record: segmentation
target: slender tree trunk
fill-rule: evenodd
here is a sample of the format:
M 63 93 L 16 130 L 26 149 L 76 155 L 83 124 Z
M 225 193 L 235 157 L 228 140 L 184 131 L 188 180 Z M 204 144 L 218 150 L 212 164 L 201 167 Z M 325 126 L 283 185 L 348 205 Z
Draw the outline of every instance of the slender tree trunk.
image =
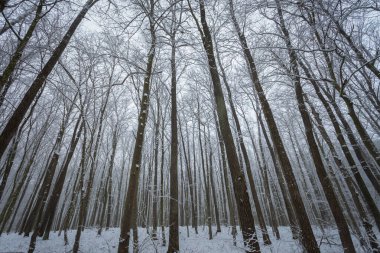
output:
M 70 115 L 70 113 L 66 114 L 68 115 L 64 115 L 56 140 L 51 153 L 49 162 L 45 170 L 45 175 L 42 182 L 41 187 L 39 190 L 35 204 L 28 218 L 27 224 L 25 231 L 25 235 L 28 236 L 30 232 L 34 229 L 31 238 L 28 252 L 30 253 L 34 252 L 36 241 L 40 227 L 41 223 L 42 216 L 50 190 L 53 180 L 53 179 L 60 156 L 60 152 L 65 131 L 66 126 Z
M 198 123 L 199 139 L 199 143 L 201 159 L 202 165 L 201 164 L 202 169 L 205 188 L 205 223 L 207 223 L 208 227 L 208 231 L 209 239 L 210 241 L 213 237 L 212 230 L 212 226 L 211 221 L 212 223 L 211 210 L 210 189 L 210 184 L 209 171 L 207 157 L 207 151 L 203 152 L 203 145 L 201 137 L 200 118 L 199 116 L 198 119 Z M 198 113 L 200 109 L 198 105 Z M 206 144 L 206 139 L 205 142 Z M 206 171 L 207 168 L 207 173 Z
M 137 199 L 138 197 L 136 193 L 135 198 L 135 206 L 133 206 L 132 215 L 131 220 L 132 218 L 132 227 L 133 239 L 132 243 L 133 253 L 138 253 L 139 248 L 138 231 L 137 221 L 138 215 L 138 203 Z
M 260 162 L 259 154 L 258 153 L 255 147 L 256 146 L 253 146 L 255 150 L 259 164 L 259 167 L 262 173 L 263 177 L 265 193 L 266 199 L 269 205 L 270 217 L 272 221 L 272 230 L 273 230 L 277 240 L 281 239 L 280 238 L 280 234 L 278 228 L 278 223 L 275 211 L 271 197 L 271 190 L 270 192 L 268 169 L 267 165 L 265 161 L 264 151 L 262 143 L 260 127 L 258 127 L 259 138 L 259 142 L 260 154 L 262 162 Z
M 197 173 L 196 154 L 195 149 L 196 151 L 195 142 L 195 135 L 194 126 L 193 124 L 192 138 L 193 156 L 193 161 L 194 179 L 193 187 L 194 193 L 194 200 L 195 218 L 196 226 L 195 224 L 196 230 L 196 234 L 198 234 L 199 215 L 199 211 L 198 206 L 199 208 L 198 199 L 199 201 L 198 194 Z
M 179 124 L 180 130 L 182 145 L 182 147 L 184 151 L 184 155 L 186 168 L 189 186 L 189 192 L 191 203 L 192 222 L 192 226 L 194 227 L 196 235 L 198 233 L 195 205 L 194 192 L 194 188 L 192 175 L 190 165 L 190 152 L 189 143 L 190 141 L 186 142 L 188 143 L 187 149 L 188 153 L 186 155 L 186 148 L 184 142 L 184 137 L 182 132 L 181 123 Z M 188 131 L 185 132 L 188 134 Z M 186 127 L 187 129 L 187 124 Z
M 90 218 L 90 224 L 98 225 L 101 229 L 101 226 L 99 222 L 99 219 L 102 218 L 102 216 L 98 214 L 101 213 L 103 210 L 102 206 L 102 202 L 104 202 L 104 194 L 102 199 L 100 196 L 101 192 L 105 192 L 104 188 L 104 184 L 105 180 L 104 178 L 106 170 L 106 165 L 104 165 L 104 167 L 102 170 L 102 174 L 101 174 L 99 186 L 96 194 L 95 197 L 94 205 L 92 215 Z M 99 228 L 98 233 L 100 230 Z
M 136 204 L 136 197 L 139 181 L 141 160 L 144 138 L 144 133 L 148 115 L 149 105 L 150 85 L 150 81 L 152 73 L 154 56 L 155 56 L 156 42 L 155 28 L 153 19 L 154 9 L 153 1 L 151 0 L 150 12 L 149 17 L 150 23 L 151 45 L 148 55 L 148 59 L 146 69 L 143 88 L 143 93 L 140 106 L 140 110 L 138 120 L 138 125 L 136 138 L 132 160 L 131 164 L 128 188 L 124 204 L 122 221 L 119 244 L 118 249 L 118 253 L 127 253 L 129 250 L 129 246 L 130 230 L 134 221 L 131 219 L 130 215 L 133 211 L 133 208 Z
M 111 225 L 111 222 L 113 210 L 113 196 L 112 192 L 113 184 L 113 171 L 115 156 L 117 148 L 118 140 L 118 126 L 116 123 L 113 135 L 112 144 L 112 152 L 110 160 L 109 168 L 108 185 L 107 183 L 108 191 L 107 189 L 108 194 L 107 199 L 108 197 L 107 204 L 108 202 L 107 213 L 106 226 L 106 230 L 108 230 Z
M 40 237 L 44 232 L 44 240 L 48 239 L 51 228 L 55 214 L 57 205 L 61 195 L 68 168 L 72 158 L 81 134 L 83 128 L 84 122 L 81 122 L 81 116 L 79 116 L 75 126 L 68 153 L 67 153 L 65 161 L 61 169 L 48 202 L 43 219 L 42 223 L 40 227 L 39 233 Z
M 237 233 L 235 215 L 235 209 L 233 197 L 231 191 L 230 183 L 228 177 L 227 164 L 224 143 L 220 132 L 220 128 L 219 123 L 216 116 L 214 111 L 215 126 L 216 124 L 217 133 L 220 149 L 222 162 L 223 176 L 224 182 L 226 187 L 226 191 L 228 203 L 229 211 L 229 220 L 231 227 L 232 225 L 232 229 L 231 233 L 233 237 L 233 245 L 236 246 L 236 237 Z
M 240 220 L 240 224 L 243 232 L 243 238 L 248 252 L 260 252 L 260 247 L 257 238 L 254 221 L 250 204 L 249 196 L 247 191 L 247 187 L 243 171 L 241 169 L 232 134 L 228 118 L 227 110 L 223 94 L 221 83 L 215 58 L 213 48 L 212 36 L 207 23 L 204 0 L 199 0 L 200 8 L 201 26 L 193 13 L 192 14 L 197 23 L 198 30 L 201 34 L 204 48 L 207 54 L 209 69 L 213 85 L 214 96 L 218 118 L 220 125 L 221 135 L 225 144 L 228 162 L 233 183 L 234 188 L 234 192 Z
M 217 227 L 216 233 L 221 232 L 221 229 L 219 217 L 219 212 L 218 208 L 217 197 L 215 188 L 214 183 L 213 168 L 213 164 L 212 162 L 213 158 L 212 147 L 210 137 L 211 139 L 210 131 L 208 128 L 209 140 L 209 148 L 210 152 L 209 159 L 209 175 L 210 184 L 212 192 L 213 198 L 215 215 Z
M 177 81 L 175 57 L 175 48 L 173 45 L 172 50 L 171 64 L 172 76 L 171 99 L 172 108 L 171 115 L 171 151 L 170 158 L 171 156 L 170 165 L 170 203 L 169 226 L 169 244 L 168 253 L 179 252 L 178 224 L 178 141 L 177 118 Z M 173 42 L 175 39 L 173 37 Z
M 176 60 L 176 34 L 178 26 L 182 20 L 177 21 L 177 16 L 176 12 L 177 8 L 176 4 L 172 6 L 172 27 L 170 36 L 171 50 L 171 58 L 170 62 L 171 68 L 171 88 L 170 92 L 171 96 L 171 143 L 170 166 L 170 198 L 169 205 L 170 203 L 169 214 L 169 238 L 168 253 L 172 253 L 179 252 L 179 231 L 178 208 L 178 203 L 179 199 L 178 192 L 178 141 L 177 96 L 177 83 Z
M 85 204 L 86 194 L 88 194 L 89 193 L 85 191 L 84 186 L 84 180 L 86 169 L 87 162 L 86 161 L 86 147 L 87 143 L 86 132 L 86 126 L 84 126 L 83 140 L 80 164 L 80 170 L 78 186 L 80 202 L 79 203 L 79 212 L 78 217 L 79 217 L 75 239 L 73 247 L 73 253 L 78 253 L 81 234 L 84 227 L 85 213 L 86 209 L 85 208 Z
M 28 219 L 28 218 L 33 207 L 34 200 L 35 200 L 38 193 L 38 189 L 39 185 L 37 184 L 35 184 L 32 195 L 31 195 L 24 211 L 21 217 L 23 218 L 20 221 L 20 226 L 19 235 L 20 235 L 25 231 Z M 44 173 L 40 173 L 40 174 L 38 177 L 39 180 L 37 181 L 42 181 L 42 180 Z M 22 201 L 21 198 L 20 201 Z
M 107 200 L 108 190 L 107 186 L 109 178 L 109 175 L 108 175 L 104 182 L 100 185 L 100 187 L 103 193 L 102 198 L 97 200 L 98 201 L 102 201 L 102 203 L 99 214 L 98 221 L 96 222 L 99 226 L 99 228 L 97 234 L 99 236 L 101 235 L 106 212 L 107 206 Z M 99 195 L 98 197 L 100 197 Z
M 122 199 L 123 186 L 124 178 L 124 173 L 126 165 L 125 166 L 127 159 L 125 153 L 126 153 L 124 150 L 123 159 L 123 164 L 121 172 L 121 176 L 118 182 L 119 183 L 118 192 L 116 211 L 116 213 L 114 221 L 114 225 L 115 227 L 119 227 L 120 225 L 120 210 Z
M 238 140 L 243 158 L 249 182 L 251 191 L 255 206 L 256 212 L 263 235 L 264 245 L 270 245 L 271 241 L 267 230 L 264 217 L 258 196 L 255 184 L 253 178 L 251 166 L 249 159 L 247 150 L 244 142 L 240 124 L 236 110 L 233 102 L 232 95 L 227 79 L 224 69 L 221 63 L 220 57 L 217 45 L 217 43 L 215 43 L 216 54 L 220 69 L 222 74 L 222 78 L 226 87 L 228 99 L 234 120 L 235 124 L 237 130 Z
M 161 118 L 160 107 L 161 107 L 159 97 L 157 97 L 157 113 L 155 125 L 154 144 L 154 160 L 153 191 L 153 223 L 152 238 L 153 240 L 157 240 L 157 232 L 158 220 L 157 215 L 158 215 L 157 211 L 158 193 L 159 193 L 158 188 L 158 164 L 159 142 L 159 138 L 160 118 Z
M 160 178 L 160 222 L 161 228 L 162 246 L 165 247 L 166 245 L 165 229 L 164 222 L 164 175 L 164 159 L 165 155 L 164 142 L 164 122 L 162 122 L 162 126 L 161 145 L 161 159 Z
M 264 123 L 262 119 L 261 114 L 257 113 L 257 109 L 255 112 L 262 130 L 263 135 L 268 147 L 271 156 L 275 171 L 277 175 L 278 181 L 282 194 L 287 212 L 290 225 L 290 228 L 292 232 L 293 239 L 297 239 L 298 238 L 298 234 L 297 230 L 298 222 L 297 218 L 295 214 L 294 208 L 288 194 L 288 188 L 284 178 L 284 176 L 280 168 L 277 160 L 275 154 L 275 152 L 271 144 L 267 133 L 265 129 Z M 248 124 L 247 122 L 246 120 L 246 124 Z
M 69 192 L 70 188 L 68 187 L 66 187 L 64 202 L 62 203 L 60 212 L 59 217 L 59 218 L 57 221 L 57 225 L 56 227 L 58 231 L 58 237 L 61 236 L 62 231 L 64 228 L 64 219 L 67 217 L 64 215 L 65 203 L 68 203 L 68 200 L 70 196 Z M 75 173 L 72 173 L 69 180 L 69 185 L 71 185 L 76 175 Z M 76 185 L 74 184 L 73 188 L 75 188 Z M 69 206 L 69 208 L 71 204 L 70 202 Z M 76 180 L 73 182 L 76 183 Z
M 65 245 L 68 245 L 67 230 L 69 229 L 71 221 L 75 211 L 74 209 L 77 201 L 77 195 L 79 191 L 79 193 L 83 190 L 80 188 L 79 182 L 80 176 L 82 172 L 81 169 L 83 168 L 79 165 L 78 171 L 76 177 L 75 183 L 74 184 L 73 191 L 71 194 L 71 198 L 69 203 L 70 203 L 64 218 L 62 228 L 63 226 L 64 234 L 64 241 Z M 87 137 L 83 137 L 84 141 Z M 85 124 L 84 126 L 84 130 L 86 128 Z M 82 150 L 83 148 L 83 143 L 82 145 Z

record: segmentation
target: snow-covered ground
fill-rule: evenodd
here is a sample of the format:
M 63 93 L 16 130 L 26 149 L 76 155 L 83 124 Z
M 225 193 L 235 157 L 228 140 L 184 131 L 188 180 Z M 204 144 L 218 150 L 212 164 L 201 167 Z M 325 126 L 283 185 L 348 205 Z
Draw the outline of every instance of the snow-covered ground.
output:
M 227 227 L 222 227 L 222 233 L 217 233 L 212 240 L 208 240 L 208 232 L 207 227 L 199 227 L 199 235 L 195 234 L 193 229 L 190 228 L 190 235 L 188 238 L 186 227 L 180 227 L 180 245 L 181 253 L 244 253 L 243 246 L 240 230 L 237 239 L 237 247 L 233 246 L 232 236 L 230 234 L 231 230 Z M 116 228 L 103 232 L 101 236 L 97 236 L 97 229 L 86 229 L 82 234 L 80 244 L 80 251 L 87 253 L 117 252 L 118 241 L 120 229 Z M 263 253 L 302 253 L 299 243 L 291 239 L 290 230 L 286 227 L 280 227 L 281 240 L 277 240 L 271 235 L 272 245 L 268 246 L 263 246 L 260 231 L 259 236 L 261 249 Z M 59 238 L 57 233 L 51 233 L 49 240 L 45 241 L 38 239 L 35 252 L 52 253 L 56 253 L 71 252 L 76 231 L 73 230 L 68 232 L 69 245 L 64 246 L 63 233 Z M 29 244 L 30 238 L 24 237 L 14 233 L 9 234 L 3 234 L 0 238 L 0 253 L 5 252 L 27 252 Z M 318 241 L 321 245 L 321 251 L 328 253 L 336 253 L 343 252 L 336 230 L 326 230 L 322 240 L 322 235 L 319 231 L 315 231 L 317 236 Z M 156 241 L 152 241 L 147 233 L 146 229 L 139 228 L 139 247 L 141 253 L 166 253 L 167 247 L 161 247 L 161 240 Z M 357 238 L 353 237 L 359 253 L 367 252 L 360 246 Z M 166 237 L 168 240 L 168 231 L 166 227 Z M 217 230 L 213 227 L 213 231 Z

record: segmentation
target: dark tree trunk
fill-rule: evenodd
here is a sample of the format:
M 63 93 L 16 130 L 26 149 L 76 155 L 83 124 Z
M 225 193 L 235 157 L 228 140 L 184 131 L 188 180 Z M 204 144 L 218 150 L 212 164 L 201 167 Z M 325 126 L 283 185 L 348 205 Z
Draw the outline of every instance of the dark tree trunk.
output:
M 191 163 L 190 159 L 190 155 L 189 140 L 187 142 L 188 144 L 187 149 L 188 153 L 186 155 L 186 148 L 184 142 L 184 137 L 182 131 L 181 124 L 179 124 L 180 128 L 182 147 L 184 151 L 184 155 L 186 168 L 188 181 L 189 185 L 189 192 L 191 203 L 192 223 L 193 228 L 194 226 L 195 232 L 197 235 L 198 233 L 197 222 L 195 206 L 194 191 L 193 179 L 191 171 L 190 163 Z M 188 131 L 185 132 L 188 134 Z M 187 124 L 186 127 L 187 129 Z
M 159 97 L 157 97 L 157 112 L 155 125 L 154 144 L 154 160 L 153 191 L 153 222 L 152 239 L 157 241 L 157 232 L 158 220 L 157 216 L 158 214 L 157 210 L 158 196 L 159 191 L 158 190 L 158 164 L 159 142 L 159 138 L 160 118 L 161 118 L 160 107 L 161 107 Z
M 61 195 L 68 168 L 72 158 L 78 142 L 83 128 L 84 122 L 81 122 L 81 116 L 79 116 L 72 136 L 68 153 L 67 153 L 65 161 L 60 171 L 60 173 L 57 179 L 47 205 L 41 226 L 40 227 L 39 233 L 40 237 L 44 232 L 44 240 L 48 239 L 51 228 L 55 214 L 57 205 Z
M 170 36 L 171 46 L 171 58 L 170 62 L 171 68 L 171 88 L 170 92 L 171 98 L 171 142 L 170 165 L 170 180 L 169 223 L 169 238 L 168 253 L 172 253 L 179 252 L 179 231 L 178 208 L 178 140 L 177 97 L 177 84 L 176 61 L 176 35 L 177 29 L 179 24 L 176 17 L 176 4 L 172 8 L 172 28 Z
M 209 149 L 210 153 L 209 158 L 209 166 L 208 170 L 209 172 L 209 176 L 210 184 L 212 192 L 214 205 L 215 216 L 217 227 L 216 233 L 221 232 L 221 228 L 220 223 L 217 197 L 214 182 L 213 170 L 214 170 L 212 161 L 213 159 L 212 147 L 210 137 L 211 139 L 210 131 L 208 128 L 209 140 Z
M 113 210 L 113 199 L 112 195 L 113 181 L 112 177 L 113 175 L 113 171 L 115 156 L 117 148 L 118 138 L 118 126 L 116 123 L 115 127 L 112 140 L 112 153 L 110 158 L 110 162 L 108 170 L 108 174 L 107 191 L 108 192 L 107 201 L 108 206 L 107 207 L 106 228 L 107 231 L 111 225 L 111 222 Z
M 138 120 L 138 125 L 133 155 L 131 164 L 128 188 L 124 204 L 122 222 L 118 249 L 118 253 L 127 253 L 129 250 L 129 246 L 130 230 L 134 222 L 131 218 L 131 214 L 136 203 L 136 197 L 138 188 L 140 173 L 141 159 L 144 140 L 144 134 L 148 115 L 149 105 L 150 85 L 150 81 L 152 73 L 154 56 L 155 56 L 156 42 L 155 28 L 153 19 L 154 9 L 154 5 L 151 0 L 150 13 L 150 23 L 151 45 L 148 55 L 148 59 L 147 63 L 145 76 Z
M 200 117 L 198 114 L 198 127 L 199 135 L 198 133 L 199 141 L 199 147 L 201 158 L 201 164 L 204 182 L 205 188 L 205 223 L 207 223 L 209 240 L 213 238 L 212 230 L 212 226 L 211 221 L 212 223 L 211 210 L 210 189 L 210 182 L 207 170 L 207 174 L 206 172 L 206 168 L 208 169 L 207 152 L 205 151 L 204 153 L 203 148 L 202 137 L 200 125 Z M 199 102 L 198 104 L 198 112 L 200 111 Z M 203 138 L 206 139 L 206 137 Z
M 73 249 L 73 253 L 78 253 L 79 249 L 80 239 L 82 231 L 84 228 L 85 213 L 86 209 L 85 208 L 85 204 L 86 194 L 88 194 L 89 193 L 84 190 L 84 180 L 86 169 L 87 162 L 86 153 L 87 139 L 86 132 L 87 128 L 88 127 L 84 126 L 83 140 L 82 147 L 80 165 L 80 170 L 78 186 L 79 196 L 80 201 L 79 203 L 79 207 L 78 222 Z M 85 121 L 84 117 L 82 121 Z M 66 235 L 66 231 L 65 229 L 65 233 Z
M 247 150 L 243 139 L 243 135 L 237 113 L 233 102 L 232 95 L 223 66 L 222 66 L 218 49 L 217 44 L 215 44 L 216 55 L 218 61 L 222 76 L 223 81 L 226 87 L 228 100 L 229 102 L 233 117 L 237 131 L 238 141 L 243 158 L 247 175 L 249 182 L 252 196 L 255 206 L 256 212 L 263 235 L 264 244 L 270 246 L 271 242 L 266 226 L 264 216 L 256 188 L 253 178 L 251 166 L 249 159 Z M 244 169 L 244 166 L 241 167 Z
M 270 216 L 272 223 L 272 230 L 273 230 L 277 240 L 281 239 L 280 238 L 280 234 L 278 228 L 278 222 L 277 218 L 271 197 L 271 192 L 269 182 L 269 177 L 268 168 L 265 159 L 264 151 L 262 143 L 262 139 L 261 135 L 260 126 L 258 127 L 259 139 L 259 146 L 260 150 L 261 162 L 259 156 L 259 155 L 255 146 L 253 146 L 255 150 L 257 158 L 259 163 L 259 167 L 262 173 L 263 177 L 265 193 L 266 199 L 268 203 L 269 206 Z M 251 144 L 254 145 L 254 143 Z
M 168 253 L 179 252 L 178 222 L 178 137 L 177 114 L 177 80 L 175 54 L 175 45 L 172 44 L 171 67 L 172 74 L 171 81 L 171 103 L 172 107 L 171 116 L 171 142 L 170 165 L 170 197 L 169 230 L 169 244 Z M 172 43 L 174 43 L 175 37 L 174 34 L 172 38 Z
M 228 202 L 229 214 L 229 223 L 231 224 L 232 228 L 231 235 L 232 233 L 233 239 L 233 243 L 235 247 L 236 245 L 236 237 L 237 233 L 236 226 L 235 211 L 235 207 L 232 193 L 231 192 L 230 182 L 228 178 L 228 171 L 224 144 L 220 131 L 220 127 L 216 116 L 214 111 L 214 116 L 217 133 L 220 149 L 222 162 L 223 178 L 226 189 L 226 193 Z
M 60 155 L 60 151 L 65 130 L 68 119 L 70 114 L 65 116 L 60 127 L 55 143 L 51 152 L 50 159 L 48 164 L 45 170 L 45 174 L 41 184 L 41 187 L 38 192 L 37 198 L 35 202 L 34 206 L 28 218 L 27 225 L 25 231 L 25 236 L 28 236 L 30 232 L 34 229 L 31 237 L 30 244 L 28 252 L 30 253 L 34 252 L 36 240 L 40 228 L 43 211 L 45 207 L 48 196 L 53 180 L 54 175 L 57 167 Z
M 164 142 L 164 134 L 161 135 L 161 165 L 160 172 L 161 170 L 160 177 L 160 196 L 164 196 L 164 159 L 165 155 Z M 163 197 L 159 197 L 161 198 L 160 203 L 160 221 L 161 229 L 162 245 L 163 247 L 166 246 L 165 228 L 164 219 L 164 199 Z M 164 132 L 164 121 L 162 124 L 162 133 Z
M 320 251 L 314 236 L 306 211 L 299 189 L 297 185 L 294 173 L 280 135 L 271 109 L 260 82 L 254 61 L 247 43 L 245 36 L 242 32 L 234 15 L 233 2 L 229 0 L 230 6 L 230 10 L 235 29 L 239 38 L 240 43 L 245 57 L 252 82 L 259 99 L 271 136 L 273 145 L 286 181 L 288 186 L 293 205 L 298 207 L 294 209 L 298 219 L 298 224 L 300 227 L 300 234 L 301 242 L 306 251 L 316 253 Z
M 201 27 L 200 25 L 195 17 L 195 13 L 192 13 L 197 23 L 198 29 L 201 34 L 203 45 L 207 55 L 209 68 L 210 73 L 213 85 L 214 96 L 218 118 L 220 125 L 221 135 L 225 144 L 228 162 L 233 183 L 235 197 L 240 220 L 240 224 L 243 232 L 243 238 L 247 247 L 247 252 L 260 252 L 260 247 L 257 238 L 249 197 L 247 190 L 247 187 L 243 171 L 241 169 L 228 118 L 227 110 L 217 66 L 214 54 L 212 38 L 206 19 L 205 5 L 203 0 L 199 0 L 200 5 Z

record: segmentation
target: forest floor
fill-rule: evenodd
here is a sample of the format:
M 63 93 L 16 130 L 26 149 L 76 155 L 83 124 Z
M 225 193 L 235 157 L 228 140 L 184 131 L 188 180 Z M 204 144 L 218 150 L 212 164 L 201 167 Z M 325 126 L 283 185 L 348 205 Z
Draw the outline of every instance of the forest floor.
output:
M 193 229 L 189 228 L 189 238 L 187 235 L 187 231 L 186 227 L 180 227 L 180 245 L 181 253 L 244 253 L 241 232 L 238 229 L 237 246 L 233 246 L 231 231 L 230 227 L 222 227 L 222 233 L 215 234 L 212 240 L 208 240 L 208 231 L 207 227 L 199 227 L 199 235 L 195 234 Z M 119 228 L 113 228 L 102 232 L 101 236 L 97 236 L 97 229 L 86 229 L 82 234 L 80 245 L 80 252 L 89 253 L 117 252 L 118 241 L 120 230 Z M 285 227 L 280 227 L 281 240 L 277 240 L 271 235 L 272 245 L 264 246 L 262 242 L 261 233 L 259 233 L 259 238 L 261 249 L 263 253 L 301 253 L 302 249 L 297 241 L 292 240 L 289 228 Z M 76 231 L 72 230 L 68 232 L 69 245 L 64 246 L 63 233 L 59 238 L 57 233 L 51 233 L 49 241 L 38 238 L 35 252 L 46 253 L 56 253 L 71 252 L 73 245 Z M 0 238 L 0 253 L 27 252 L 29 244 L 30 238 L 21 236 L 15 233 L 3 234 Z M 321 246 L 321 252 L 328 253 L 338 253 L 343 252 L 339 239 L 338 234 L 336 230 L 326 230 L 324 236 L 320 231 L 315 230 L 318 242 Z M 167 247 L 161 247 L 161 239 L 153 242 L 145 229 L 139 227 L 139 253 L 166 253 Z M 368 252 L 361 247 L 356 237 L 353 237 L 358 253 Z M 168 239 L 168 231 L 166 227 L 166 239 Z M 215 226 L 212 231 L 216 231 Z

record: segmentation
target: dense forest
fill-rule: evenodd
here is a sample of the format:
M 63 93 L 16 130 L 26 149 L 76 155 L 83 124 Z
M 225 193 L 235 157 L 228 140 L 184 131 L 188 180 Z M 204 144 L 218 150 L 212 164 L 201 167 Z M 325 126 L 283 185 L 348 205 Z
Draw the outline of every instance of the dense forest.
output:
M 93 241 L 112 229 L 116 244 L 109 249 L 98 252 L 199 252 L 183 249 L 184 241 L 197 238 L 186 245 L 195 245 L 203 240 L 217 246 L 222 235 L 235 252 L 295 252 L 272 246 L 287 241 L 293 242 L 299 252 L 380 252 L 380 2 L 376 0 L 133 0 L 0 0 L 0 240 L 12 235 L 22 240 L 28 252 L 60 252 L 37 248 L 47 240 L 66 246 L 67 252 L 86 252 L 82 247 L 86 231 L 93 231 Z M 143 249 L 148 240 L 155 248 Z M 0 244 L 0 252 L 7 249 Z

